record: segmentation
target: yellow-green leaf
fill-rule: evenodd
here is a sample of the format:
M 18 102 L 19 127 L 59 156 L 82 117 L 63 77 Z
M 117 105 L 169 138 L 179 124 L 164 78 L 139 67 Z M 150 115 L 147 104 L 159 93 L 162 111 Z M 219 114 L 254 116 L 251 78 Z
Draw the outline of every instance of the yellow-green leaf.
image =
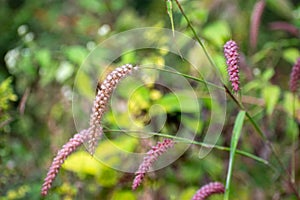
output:
M 265 101 L 266 107 L 266 111 L 268 115 L 270 115 L 272 114 L 275 107 L 279 99 L 280 94 L 280 90 L 278 86 L 271 85 L 266 87 L 265 87 L 262 92 L 263 92 L 263 97 Z

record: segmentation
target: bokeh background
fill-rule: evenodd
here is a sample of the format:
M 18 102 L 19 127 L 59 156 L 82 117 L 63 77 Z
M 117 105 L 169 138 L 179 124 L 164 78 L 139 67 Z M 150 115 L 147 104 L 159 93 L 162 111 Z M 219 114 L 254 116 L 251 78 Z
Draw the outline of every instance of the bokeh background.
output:
M 97 45 L 114 34 L 135 28 L 149 27 L 172 28 L 164 0 L 145 0 L 141 1 L 127 0 L 70 0 L 62 1 L 48 0 L 44 1 L 28 0 L 1 0 L 0 6 L 0 199 L 40 199 L 40 188 L 52 159 L 60 147 L 76 132 L 72 112 L 72 92 L 77 71 L 88 55 Z M 226 40 L 232 38 L 240 44 L 241 59 L 241 81 L 243 98 L 241 99 L 273 143 L 285 165 L 289 167 L 292 149 L 291 147 L 293 135 L 297 133 L 297 124 L 292 116 L 292 97 L 288 87 L 290 70 L 299 56 L 300 38 L 300 2 L 296 0 L 267 0 L 262 16 L 256 47 L 249 41 L 251 17 L 256 0 L 194 0 L 181 2 L 182 6 L 197 32 L 208 48 L 224 79 L 226 79 L 226 68 L 221 49 Z M 199 146 L 194 145 L 173 164 L 163 169 L 149 174 L 144 183 L 137 191 L 131 192 L 131 185 L 133 174 L 116 171 L 91 158 L 83 147 L 69 158 L 56 179 L 47 199 L 189 199 L 200 186 L 210 181 L 225 182 L 229 155 L 226 151 L 213 150 L 205 159 L 198 159 Z M 268 160 L 274 165 L 275 169 L 241 156 L 237 156 L 233 174 L 231 199 L 296 199 L 289 186 L 283 180 L 285 173 L 281 171 L 269 150 L 246 120 L 240 143 L 239 148 Z M 131 99 L 131 111 L 136 120 L 142 124 L 147 124 L 149 120 L 148 112 L 152 104 L 159 102 L 166 109 L 168 118 L 164 131 L 168 133 L 176 131 L 181 112 L 192 116 L 195 111 L 188 106 L 183 110 L 178 110 L 178 100 L 167 91 L 152 84 L 139 89 Z M 183 120 L 184 125 L 197 130 L 196 140 L 201 141 L 209 124 L 211 103 L 207 91 L 194 82 L 193 85 L 198 95 L 201 107 L 198 111 L 202 117 L 200 121 L 187 118 Z M 145 51 L 127 53 L 114 62 L 112 68 L 128 62 L 142 64 L 152 63 L 163 66 L 166 61 L 170 62 L 170 53 L 162 51 Z M 129 140 L 112 133 L 109 137 L 123 148 L 133 152 L 146 152 L 158 137 L 151 141 Z M 226 123 L 218 144 L 229 147 L 233 124 L 238 110 L 235 104 L 228 100 Z M 173 1 L 174 29 L 194 37 L 185 20 Z M 174 61 L 174 67 L 184 73 L 200 77 L 187 62 L 178 59 Z M 89 76 L 80 76 L 77 90 L 83 95 L 90 95 L 95 91 L 86 91 L 84 85 L 91 81 Z M 109 108 L 104 121 L 105 126 L 111 129 L 117 129 Z M 103 154 L 114 155 L 105 142 L 100 144 L 99 149 L 104 149 Z M 297 156 L 296 180 L 300 182 L 300 164 L 298 147 Z M 293 28 L 289 29 L 284 26 L 278 26 L 278 22 L 289 24 Z M 125 98 L 127 88 L 124 84 L 120 91 Z M 221 195 L 210 199 L 222 199 Z

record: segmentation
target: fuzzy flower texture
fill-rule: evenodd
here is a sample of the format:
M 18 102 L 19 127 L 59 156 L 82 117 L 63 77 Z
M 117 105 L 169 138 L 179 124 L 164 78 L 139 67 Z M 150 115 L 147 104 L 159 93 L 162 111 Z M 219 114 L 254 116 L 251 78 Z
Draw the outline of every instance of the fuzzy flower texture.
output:
M 291 92 L 296 93 L 298 88 L 300 77 L 300 58 L 298 58 L 297 62 L 295 64 L 292 69 L 292 71 L 290 77 L 290 88 Z
M 210 196 L 214 194 L 221 194 L 225 192 L 225 188 L 223 184 L 218 182 L 212 182 L 210 183 L 205 185 L 200 188 L 193 197 L 192 200 L 204 200 Z
M 51 187 L 53 182 L 59 171 L 59 170 L 64 162 L 70 154 L 74 152 L 85 140 L 87 136 L 87 130 L 84 130 L 79 133 L 75 134 L 65 145 L 64 144 L 61 150 L 59 150 L 51 165 L 49 169 L 46 177 L 42 186 L 41 193 L 44 197 L 45 196 L 49 193 L 48 192 Z
M 238 92 L 240 83 L 239 80 L 239 59 L 238 46 L 236 42 L 232 40 L 229 41 L 224 44 L 224 55 L 226 60 L 228 75 L 229 73 L 229 79 L 232 85 L 233 89 L 234 92 Z
M 156 146 L 152 146 L 151 150 L 147 152 L 147 156 L 145 156 L 143 161 L 142 163 L 135 174 L 136 175 L 132 185 L 132 189 L 135 190 L 141 183 L 144 178 L 146 173 L 148 172 L 150 168 L 160 155 L 161 155 L 166 152 L 169 148 L 173 147 L 174 143 L 175 143 L 173 140 L 169 139 L 164 139 L 163 142 L 158 142 Z
M 51 165 L 49 169 L 46 177 L 42 186 L 41 193 L 44 197 L 47 195 L 50 188 L 62 165 L 69 155 L 70 155 L 81 145 L 85 142 L 88 141 L 89 146 L 88 149 L 91 154 L 93 154 L 98 143 L 98 141 L 101 137 L 102 133 L 101 119 L 105 111 L 106 106 L 114 88 L 115 88 L 118 82 L 127 75 L 131 73 L 133 69 L 137 68 L 129 64 L 127 64 L 118 68 L 117 68 L 109 74 L 103 82 L 100 87 L 95 98 L 91 116 L 90 121 L 90 125 L 88 129 L 83 130 L 79 133 L 75 134 L 58 152 Z
M 120 80 L 129 74 L 135 69 L 137 69 L 137 67 L 133 67 L 131 64 L 127 64 L 122 66 L 115 69 L 115 70 L 108 74 L 106 78 L 101 85 L 99 90 L 97 92 L 96 98 L 95 98 L 91 116 L 90 119 L 90 125 L 88 143 L 88 151 L 92 154 L 94 154 L 96 146 L 97 146 L 98 142 L 102 135 L 103 131 L 102 132 L 102 127 L 100 126 L 102 118 L 111 95 L 117 84 Z

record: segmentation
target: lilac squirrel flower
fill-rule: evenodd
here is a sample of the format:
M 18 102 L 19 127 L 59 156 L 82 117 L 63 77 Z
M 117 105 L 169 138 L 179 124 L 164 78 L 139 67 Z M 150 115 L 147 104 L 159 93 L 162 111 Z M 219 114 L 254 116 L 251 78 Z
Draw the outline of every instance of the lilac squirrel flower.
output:
M 145 156 L 143 161 L 142 163 L 135 174 L 136 175 L 132 185 L 132 189 L 135 190 L 141 183 L 146 174 L 149 170 L 150 168 L 160 155 L 161 155 L 174 145 L 175 142 L 173 140 L 169 139 L 164 139 L 163 142 L 158 142 L 156 146 L 152 146 L 151 150 L 147 152 L 147 156 Z
M 225 192 L 225 188 L 223 184 L 219 182 L 211 182 L 201 187 L 196 193 L 193 197 L 192 200 L 204 200 L 208 197 L 214 194 L 216 194 L 220 193 L 220 194 Z
M 49 169 L 46 177 L 42 186 L 41 193 L 44 197 L 47 195 L 50 188 L 51 188 L 52 184 L 58 173 L 62 165 L 69 155 L 75 151 L 87 138 L 87 130 L 84 130 L 79 133 L 75 134 L 58 152 L 51 165 Z
M 91 154 L 94 154 L 97 144 L 103 133 L 102 128 L 100 125 L 101 123 L 101 118 L 102 118 L 106 108 L 111 95 L 117 84 L 120 80 L 129 74 L 135 69 L 137 69 L 137 67 L 133 67 L 131 64 L 127 64 L 117 68 L 107 75 L 106 79 L 103 82 L 100 86 L 94 101 L 94 104 L 92 109 L 92 113 L 90 119 L 90 125 L 88 143 L 88 149 Z
M 295 64 L 292 69 L 292 71 L 290 77 L 290 88 L 291 92 L 295 93 L 297 92 L 300 78 L 300 58 L 298 58 L 297 62 Z
M 239 91 L 239 83 L 240 85 L 239 78 L 239 56 L 238 49 L 239 49 L 236 42 L 232 40 L 229 41 L 224 44 L 224 55 L 226 59 L 227 69 L 229 75 L 229 79 L 232 85 L 234 93 Z

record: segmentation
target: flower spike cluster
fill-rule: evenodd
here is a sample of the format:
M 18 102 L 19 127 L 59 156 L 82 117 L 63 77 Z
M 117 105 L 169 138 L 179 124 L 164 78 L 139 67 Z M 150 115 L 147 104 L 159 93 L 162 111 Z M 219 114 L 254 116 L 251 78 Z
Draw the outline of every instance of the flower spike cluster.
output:
M 226 59 L 227 69 L 229 75 L 229 79 L 232 85 L 233 89 L 234 92 L 238 92 L 240 83 L 239 80 L 239 59 L 238 46 L 236 42 L 232 40 L 229 41 L 224 44 L 224 55 Z
M 225 192 L 225 188 L 223 184 L 219 182 L 211 182 L 201 187 L 196 193 L 193 197 L 192 200 L 204 200 L 208 197 L 214 194 L 216 194 L 220 193 L 220 194 Z
M 49 190 L 51 187 L 53 182 L 59 171 L 59 170 L 64 162 L 70 154 L 74 152 L 81 144 L 83 144 L 87 137 L 87 130 L 84 130 L 79 133 L 75 134 L 58 152 L 51 165 L 49 169 L 46 177 L 42 186 L 41 193 L 44 197 L 45 196 L 47 195 Z
M 89 152 L 93 154 L 95 150 L 97 144 L 103 133 L 101 123 L 101 119 L 104 113 L 110 97 L 118 82 L 127 75 L 131 73 L 133 69 L 137 69 L 137 67 L 133 67 L 131 64 L 127 64 L 118 68 L 117 68 L 109 74 L 101 85 L 99 89 L 95 98 L 91 116 L 90 121 L 89 128 L 81 131 L 81 132 L 74 135 L 59 151 L 53 161 L 49 169 L 46 177 L 42 186 L 41 193 L 44 197 L 47 195 L 50 188 L 62 165 L 69 155 L 74 152 L 77 148 L 85 142 L 88 141 L 89 146 L 88 148 Z
M 145 175 L 153 164 L 158 158 L 158 157 L 164 153 L 176 143 L 173 140 L 169 139 L 164 139 L 163 142 L 158 142 L 156 146 L 152 146 L 151 150 L 147 152 L 147 156 L 145 156 L 143 161 L 142 163 L 135 174 L 136 175 L 132 185 L 132 189 L 135 190 L 141 183 Z
M 297 62 L 295 64 L 292 69 L 292 71 L 290 77 L 290 88 L 291 92 L 296 93 L 298 88 L 300 77 L 300 58 L 298 58 Z
M 101 123 L 101 119 L 106 109 L 106 107 L 114 89 L 115 89 L 118 82 L 123 78 L 129 74 L 135 69 L 137 69 L 137 67 L 133 67 L 133 65 L 129 64 L 127 64 L 117 68 L 107 75 L 106 79 L 103 82 L 99 88 L 99 89 L 95 98 L 91 116 L 90 119 L 90 125 L 88 143 L 88 151 L 92 154 L 94 154 L 97 144 L 103 133 L 102 128 L 100 125 Z

